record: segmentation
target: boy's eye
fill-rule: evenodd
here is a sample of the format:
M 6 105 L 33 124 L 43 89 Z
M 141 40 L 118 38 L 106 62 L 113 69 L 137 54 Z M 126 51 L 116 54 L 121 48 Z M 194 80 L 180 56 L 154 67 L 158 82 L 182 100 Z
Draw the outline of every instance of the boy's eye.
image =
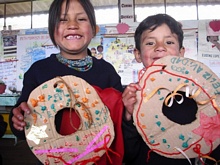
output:
M 154 45 L 154 42 L 147 42 L 146 45 Z
M 165 42 L 168 44 L 174 44 L 174 42 L 170 41 Z

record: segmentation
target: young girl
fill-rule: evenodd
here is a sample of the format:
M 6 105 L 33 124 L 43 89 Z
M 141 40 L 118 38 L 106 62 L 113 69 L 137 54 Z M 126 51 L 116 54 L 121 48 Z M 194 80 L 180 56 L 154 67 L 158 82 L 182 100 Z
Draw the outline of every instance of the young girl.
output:
M 118 91 L 122 91 L 122 85 L 119 76 L 112 65 L 103 60 L 98 60 L 94 57 L 88 55 L 88 46 L 91 40 L 96 35 L 96 25 L 94 9 L 90 1 L 88 0 L 54 0 L 51 5 L 49 11 L 49 34 L 53 43 L 61 52 L 57 54 L 53 54 L 48 58 L 35 62 L 25 74 L 24 76 L 23 87 L 20 97 L 16 105 L 12 110 L 10 114 L 10 126 L 13 133 L 20 139 L 25 139 L 24 128 L 26 125 L 24 121 L 24 112 L 30 115 L 30 109 L 27 104 L 28 98 L 33 89 L 34 89 L 43 83 L 58 76 L 73 75 L 83 79 L 91 85 L 96 86 L 103 89 L 112 87 Z M 122 134 L 119 128 L 121 127 L 121 111 L 112 112 L 110 111 L 114 125 L 120 126 L 115 129 L 118 138 L 122 137 Z M 65 119 L 63 115 L 63 111 L 58 113 L 55 121 L 56 129 L 63 134 L 71 134 L 69 130 L 66 131 L 60 130 L 62 121 L 66 120 L 68 122 L 69 118 Z M 113 164 L 121 164 L 123 156 L 123 142 L 120 141 L 121 145 L 117 143 L 115 145 L 120 149 L 114 152 L 119 153 L 120 157 L 112 157 Z M 108 159 L 106 155 L 103 155 L 100 160 L 95 163 L 102 164 L 108 164 Z M 74 120 L 73 125 L 79 125 L 79 120 L 78 122 Z

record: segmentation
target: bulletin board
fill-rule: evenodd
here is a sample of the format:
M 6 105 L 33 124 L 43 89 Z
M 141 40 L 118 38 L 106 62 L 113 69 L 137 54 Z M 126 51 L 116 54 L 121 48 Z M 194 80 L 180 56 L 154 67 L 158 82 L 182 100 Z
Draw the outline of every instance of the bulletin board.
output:
M 17 90 L 21 91 L 20 90 L 22 89 L 23 77 L 24 73 L 28 70 L 33 63 L 37 61 L 45 58 L 49 56 L 53 53 L 58 53 L 59 51 L 53 45 L 50 39 L 49 34 L 35 34 L 27 35 L 23 34 L 25 35 L 18 35 L 17 38 L 18 47 L 17 50 L 17 60 L 18 58 L 17 67 L 17 72 L 16 74 L 18 75 L 17 84 Z

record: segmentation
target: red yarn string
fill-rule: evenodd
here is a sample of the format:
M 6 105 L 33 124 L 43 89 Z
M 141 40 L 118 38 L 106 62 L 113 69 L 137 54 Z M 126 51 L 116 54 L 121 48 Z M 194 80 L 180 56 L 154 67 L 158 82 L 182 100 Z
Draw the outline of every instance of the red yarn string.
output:
M 199 158 L 203 158 L 209 159 L 213 161 L 214 161 L 217 165 L 219 161 L 220 163 L 220 160 L 218 160 L 218 161 L 213 158 L 207 155 L 211 154 L 211 153 L 213 150 L 213 145 L 211 141 L 210 140 L 211 145 L 210 152 L 207 154 L 202 154 L 200 148 L 201 150 L 201 145 L 200 144 L 196 144 L 196 145 L 193 149 L 194 152 L 197 153 Z M 200 162 L 203 164 L 205 164 L 201 159 L 200 160 Z
M 163 152 L 163 151 L 156 149 L 152 149 L 152 151 L 156 151 L 162 153 L 166 155 L 175 155 L 180 154 L 180 152 L 172 153 Z M 187 148 L 183 150 L 183 152 L 190 149 L 191 147 L 203 139 L 202 136 L 199 140 L 194 143 L 190 145 L 189 144 L 189 148 L 188 146 Z M 211 149 L 212 151 L 212 148 Z
M 205 165 L 205 163 L 199 158 L 203 157 L 200 155 L 204 155 L 202 154 L 200 148 L 201 150 L 201 145 L 200 144 L 196 144 L 196 145 L 193 149 L 194 152 L 198 154 L 198 157 L 200 161 L 203 165 Z
M 220 160 L 216 161 L 214 158 L 208 156 L 213 150 L 213 145 L 211 141 L 210 144 L 211 142 L 211 147 L 209 152 L 210 153 L 206 154 L 201 153 L 201 144 L 196 144 L 194 148 L 193 146 L 193 151 L 198 154 L 198 158 L 204 158 L 212 160 L 216 162 L 216 163 L 220 162 Z M 180 154 L 178 153 L 167 153 L 156 149 L 152 149 L 148 151 L 147 156 L 147 162 L 149 161 L 150 157 L 150 153 L 154 151 L 156 151 L 164 154 L 171 155 Z M 182 151 L 185 151 L 189 149 L 190 147 L 191 149 L 191 146 L 195 144 L 195 143 L 193 144 L 192 144 L 187 148 L 184 150 Z M 196 142 L 197 143 L 203 139 L 201 138 L 200 140 Z M 205 163 L 200 160 L 203 165 Z
M 154 150 L 149 150 L 147 156 L 147 162 L 149 162 L 150 158 L 150 153 Z
M 95 156 L 97 157 L 94 157 L 90 159 L 83 160 L 75 163 L 77 164 L 75 165 L 85 165 L 90 162 L 94 163 L 96 165 L 98 164 L 96 163 L 100 158 L 100 156 Z
M 140 108 L 144 99 L 142 98 L 144 97 L 142 97 L 138 106 L 138 109 L 136 114 L 137 124 L 137 125 L 140 129 L 143 134 L 143 135 L 145 138 L 148 144 L 152 145 L 153 146 L 160 145 L 160 143 L 154 144 L 150 143 L 150 141 L 149 141 L 147 136 L 142 128 L 141 128 L 138 116 L 138 114 L 140 110 Z M 159 69 L 154 71 L 149 74 L 148 75 L 145 79 L 145 80 L 149 78 L 151 75 L 151 74 L 162 71 L 166 71 L 164 70 L 163 70 L 165 66 L 166 65 L 154 65 L 157 66 L 161 66 L 162 68 L 163 69 Z M 143 72 L 142 75 L 140 75 L 141 73 L 140 71 L 139 74 L 140 72 L 139 76 L 139 80 L 143 78 L 144 74 Z M 146 81 L 144 81 L 144 84 L 142 88 L 143 89 L 144 89 L 146 85 Z M 144 96 L 143 91 L 142 89 L 141 93 L 141 96 Z M 146 69 L 146 70 L 150 67 L 152 66 L 149 66 L 149 67 L 143 69 L 144 72 L 144 69 Z
M 107 147 L 107 145 L 109 142 L 111 138 L 111 136 L 112 135 L 108 134 L 106 136 L 105 134 L 103 147 L 98 148 L 94 150 L 94 152 L 98 152 L 102 150 L 105 150 L 105 152 L 111 164 L 113 164 L 113 163 L 110 157 L 109 152 L 109 151 L 114 154 L 118 156 L 119 157 L 121 156 L 116 152 L 115 152 L 111 149 Z M 92 162 L 96 164 L 96 163 L 100 158 L 100 156 L 97 156 L 90 159 L 88 159 L 81 161 L 77 162 L 76 165 L 85 165 L 90 162 Z M 66 165 L 72 165 L 68 163 L 64 160 L 64 158 L 63 160 L 61 156 L 47 155 L 47 157 L 49 157 L 56 158 L 60 160 Z
M 199 156 L 202 155 L 203 156 L 211 154 L 211 153 L 213 150 L 213 146 L 212 141 L 210 141 L 211 147 L 209 153 L 205 154 L 201 153 L 200 148 L 201 150 L 201 144 L 196 144 L 196 145 L 193 149 L 193 151 L 199 155 Z
M 108 134 L 106 136 L 105 134 L 103 147 L 98 148 L 94 150 L 94 152 L 98 152 L 102 150 L 105 150 L 105 152 L 111 164 L 113 163 L 109 155 L 109 152 L 107 151 L 109 151 L 118 156 L 119 157 L 121 156 L 116 152 L 115 152 L 111 149 L 107 147 L 107 145 L 109 142 L 111 138 L 111 136 L 112 135 Z
M 153 66 L 158 66 L 163 68 L 161 69 L 165 69 L 166 65 L 162 64 L 153 64 L 155 65 L 151 65 L 142 69 L 138 72 L 138 77 L 139 81 L 143 76 L 144 74 L 144 71 L 145 73 L 147 69 Z
M 72 165 L 68 163 L 61 157 L 63 156 L 57 156 L 51 155 L 47 155 L 47 157 L 49 157 L 56 158 L 60 160 L 66 165 Z

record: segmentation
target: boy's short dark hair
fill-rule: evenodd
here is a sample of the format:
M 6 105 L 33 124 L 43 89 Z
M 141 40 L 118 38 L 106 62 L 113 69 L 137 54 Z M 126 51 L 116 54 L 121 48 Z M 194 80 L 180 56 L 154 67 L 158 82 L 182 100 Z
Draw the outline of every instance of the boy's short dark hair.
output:
M 135 37 L 134 35 L 135 41 L 135 45 L 136 49 L 140 50 L 140 48 L 141 36 L 144 31 L 149 30 L 154 31 L 155 29 L 163 24 L 165 24 L 170 28 L 171 32 L 176 34 L 178 37 L 179 44 L 179 48 L 182 48 L 183 46 L 183 34 L 182 25 L 173 18 L 170 16 L 166 14 L 155 14 L 157 15 L 153 15 L 146 18 L 140 23 L 135 32 Z
M 60 17 L 61 13 L 62 3 L 65 2 L 65 0 L 54 0 L 51 5 L 49 11 L 48 28 L 49 33 L 51 41 L 56 47 L 57 45 L 54 38 L 54 33 L 55 29 L 60 21 Z M 96 21 L 94 8 L 90 1 L 91 0 L 81 0 L 79 1 L 78 1 L 82 6 L 86 13 L 89 19 L 91 25 L 94 32 L 94 36 L 96 33 Z M 69 5 L 71 0 L 66 0 L 66 10 L 65 13 L 67 13 L 69 8 Z

